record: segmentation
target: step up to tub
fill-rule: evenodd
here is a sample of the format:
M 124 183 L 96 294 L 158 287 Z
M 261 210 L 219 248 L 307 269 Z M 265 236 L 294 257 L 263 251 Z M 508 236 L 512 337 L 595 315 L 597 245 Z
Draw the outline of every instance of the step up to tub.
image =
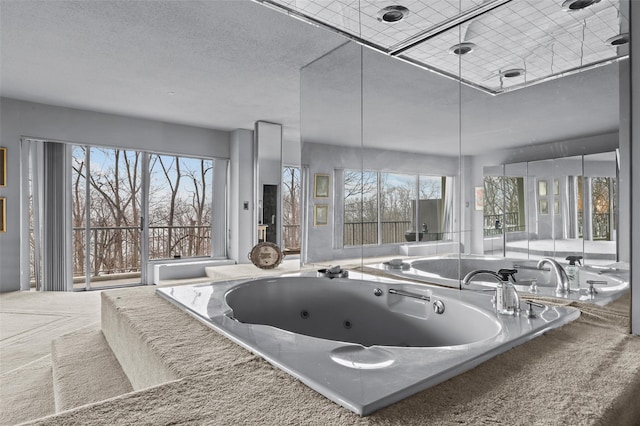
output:
M 130 392 L 132 387 L 101 331 L 93 329 L 84 329 L 63 336 L 53 341 L 52 346 L 52 354 L 53 390 L 56 413 L 90 403 L 97 402 Z

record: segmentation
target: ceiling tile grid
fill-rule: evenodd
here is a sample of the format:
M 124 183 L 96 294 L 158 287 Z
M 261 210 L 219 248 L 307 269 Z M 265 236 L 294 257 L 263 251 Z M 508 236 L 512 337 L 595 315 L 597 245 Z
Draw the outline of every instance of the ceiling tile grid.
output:
M 459 25 L 442 31 L 403 52 L 399 56 L 416 64 L 456 77 L 479 88 L 495 93 L 546 79 L 562 73 L 613 59 L 618 56 L 616 48 L 605 43 L 609 38 L 618 34 L 621 26 L 618 0 L 603 0 L 583 10 L 568 12 L 562 9 L 560 0 L 512 0 Z M 385 52 L 400 46 L 432 29 L 436 29 L 450 19 L 494 0 L 407 0 L 403 2 L 351 0 L 278 0 L 274 2 L 355 37 Z M 409 9 L 408 15 L 398 22 L 389 23 L 380 21 L 377 16 L 380 10 L 390 5 L 401 5 Z M 451 47 L 461 42 L 475 43 L 475 49 L 462 57 L 449 53 Z M 504 78 L 500 72 L 515 68 L 525 69 L 525 75 L 512 78 Z

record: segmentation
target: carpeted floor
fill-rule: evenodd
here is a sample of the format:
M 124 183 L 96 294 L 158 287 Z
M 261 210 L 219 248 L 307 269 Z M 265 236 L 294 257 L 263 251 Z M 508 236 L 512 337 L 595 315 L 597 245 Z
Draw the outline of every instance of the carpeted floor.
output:
M 463 374 L 366 417 L 361 417 L 339 406 L 198 322 L 154 294 L 151 288 L 108 291 L 104 295 L 149 343 L 179 379 L 32 422 L 41 425 L 127 424 L 300 425 L 390 425 L 463 424 L 590 425 L 633 425 L 640 423 L 640 338 L 628 334 L 628 297 L 604 308 L 572 302 L 584 312 L 581 318 L 500 355 Z

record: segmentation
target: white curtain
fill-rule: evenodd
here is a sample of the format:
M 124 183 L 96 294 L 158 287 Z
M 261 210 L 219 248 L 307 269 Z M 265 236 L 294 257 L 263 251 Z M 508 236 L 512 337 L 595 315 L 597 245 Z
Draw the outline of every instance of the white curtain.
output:
M 63 143 L 33 140 L 24 140 L 22 148 L 28 150 L 29 166 L 31 177 L 31 187 L 33 223 L 33 256 L 35 267 L 36 289 L 44 291 L 73 291 L 71 252 L 72 225 L 71 218 L 71 146 Z M 25 221 L 28 227 L 29 222 Z
M 453 240 L 454 224 L 453 216 L 454 198 L 454 178 L 446 175 L 445 179 L 444 192 L 443 196 L 444 200 L 443 223 L 442 229 L 443 235 L 443 240 Z

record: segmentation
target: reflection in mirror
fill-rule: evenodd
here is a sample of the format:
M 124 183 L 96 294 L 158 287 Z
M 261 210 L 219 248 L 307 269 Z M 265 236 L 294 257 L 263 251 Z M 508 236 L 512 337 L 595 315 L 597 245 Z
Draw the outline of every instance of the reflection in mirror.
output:
M 334 259 L 362 257 L 361 247 L 375 237 L 376 228 L 371 226 L 372 221 L 371 212 L 363 212 L 362 202 L 370 202 L 370 190 L 377 188 L 367 173 L 363 171 L 360 151 L 361 143 L 361 80 L 362 76 L 361 47 L 354 42 L 347 42 L 301 69 L 301 110 L 300 123 L 302 150 L 301 164 L 303 180 L 303 219 L 305 234 L 302 239 L 302 263 L 335 264 Z M 328 191 L 316 191 L 317 175 L 328 176 Z M 343 240 L 354 245 L 345 248 Z M 345 225 L 346 220 L 348 224 L 356 223 L 362 226 Z M 322 212 L 320 220 L 317 212 Z
M 581 195 L 581 184 L 583 172 L 582 161 L 582 156 L 574 156 L 576 157 L 558 158 L 553 160 L 553 172 L 548 179 L 548 196 L 549 212 L 548 216 L 551 220 L 553 229 L 552 233 L 554 252 L 552 256 L 565 265 L 567 256 L 584 256 L 583 238 L 580 229 L 580 219 L 583 209 L 583 199 Z M 534 249 L 534 254 L 539 254 Z
M 556 257 L 564 261 L 565 254 L 583 253 L 582 217 L 583 189 L 582 154 L 614 150 L 618 145 L 619 111 L 619 59 L 626 55 L 626 46 L 603 45 L 597 31 L 607 31 L 613 36 L 622 28 L 616 1 L 605 1 L 579 15 L 563 12 L 556 2 L 544 1 L 545 6 L 514 2 L 471 16 L 465 11 L 449 11 L 454 16 L 465 14 L 464 24 L 439 27 L 442 31 L 403 46 L 390 53 L 407 61 L 397 61 L 349 42 L 303 68 L 301 78 L 301 126 L 303 145 L 303 174 L 306 178 L 306 259 L 311 262 L 397 254 L 412 256 L 447 253 L 492 254 L 511 257 Z M 513 12 L 512 7 L 533 7 L 529 22 L 522 23 L 522 37 L 540 31 L 530 45 L 495 28 L 501 16 L 517 21 L 523 16 Z M 313 175 L 330 174 L 331 195 L 327 200 L 313 197 Z M 441 194 L 434 196 L 436 207 L 427 207 L 421 187 L 423 179 L 441 180 Z M 326 204 L 329 226 L 314 224 L 314 208 Z M 367 35 L 318 16 L 311 17 L 366 40 Z M 371 15 L 364 9 L 355 11 L 357 22 L 367 22 Z M 377 35 L 403 36 L 389 25 Z M 595 24 L 606 15 L 612 22 L 606 30 Z M 558 31 L 536 24 L 537 20 L 558 24 Z M 412 25 L 420 29 L 420 16 L 416 14 Z M 414 58 L 420 58 L 420 67 L 410 66 Z M 424 72 L 422 64 L 439 72 Z M 475 44 L 468 50 L 461 42 Z M 593 50 L 587 59 L 585 46 Z M 335 11 L 340 23 L 342 13 Z
M 527 220 L 528 215 L 525 207 L 529 204 L 526 200 L 527 192 L 526 180 L 528 167 L 527 163 L 505 164 L 504 169 L 503 185 L 504 201 L 503 233 L 505 241 L 505 256 L 513 258 L 527 258 L 529 251 L 529 230 Z
M 506 213 L 505 208 L 504 183 L 504 166 L 488 166 L 484 168 L 483 203 L 483 228 L 484 254 L 503 256 L 505 255 L 505 242 L 503 233 Z
M 301 129 L 303 145 L 302 163 L 308 172 L 307 219 L 309 223 L 303 256 L 307 263 L 333 262 L 340 259 L 369 259 L 382 256 L 412 256 L 460 252 L 459 237 L 454 231 L 456 177 L 459 171 L 456 94 L 457 82 L 446 80 L 445 84 L 422 70 L 349 42 L 302 69 Z M 314 177 L 321 174 L 330 175 L 330 197 L 317 197 L 313 187 Z M 313 211 L 319 206 L 329 206 L 328 226 L 315 223 Z M 427 118 L 423 111 L 432 112 Z
M 565 264 L 567 256 L 583 256 L 583 264 L 592 265 L 610 264 L 617 261 L 616 233 L 617 227 L 617 157 L 615 152 L 595 154 L 484 167 L 484 253 L 514 258 L 521 257 L 535 259 L 553 257 Z
M 585 242 L 584 258 L 585 264 L 607 264 L 617 261 L 617 253 L 616 238 L 618 210 L 617 205 L 617 157 L 615 152 L 608 153 L 584 155 L 583 190 L 582 194 L 583 206 L 583 212 L 582 231 Z

